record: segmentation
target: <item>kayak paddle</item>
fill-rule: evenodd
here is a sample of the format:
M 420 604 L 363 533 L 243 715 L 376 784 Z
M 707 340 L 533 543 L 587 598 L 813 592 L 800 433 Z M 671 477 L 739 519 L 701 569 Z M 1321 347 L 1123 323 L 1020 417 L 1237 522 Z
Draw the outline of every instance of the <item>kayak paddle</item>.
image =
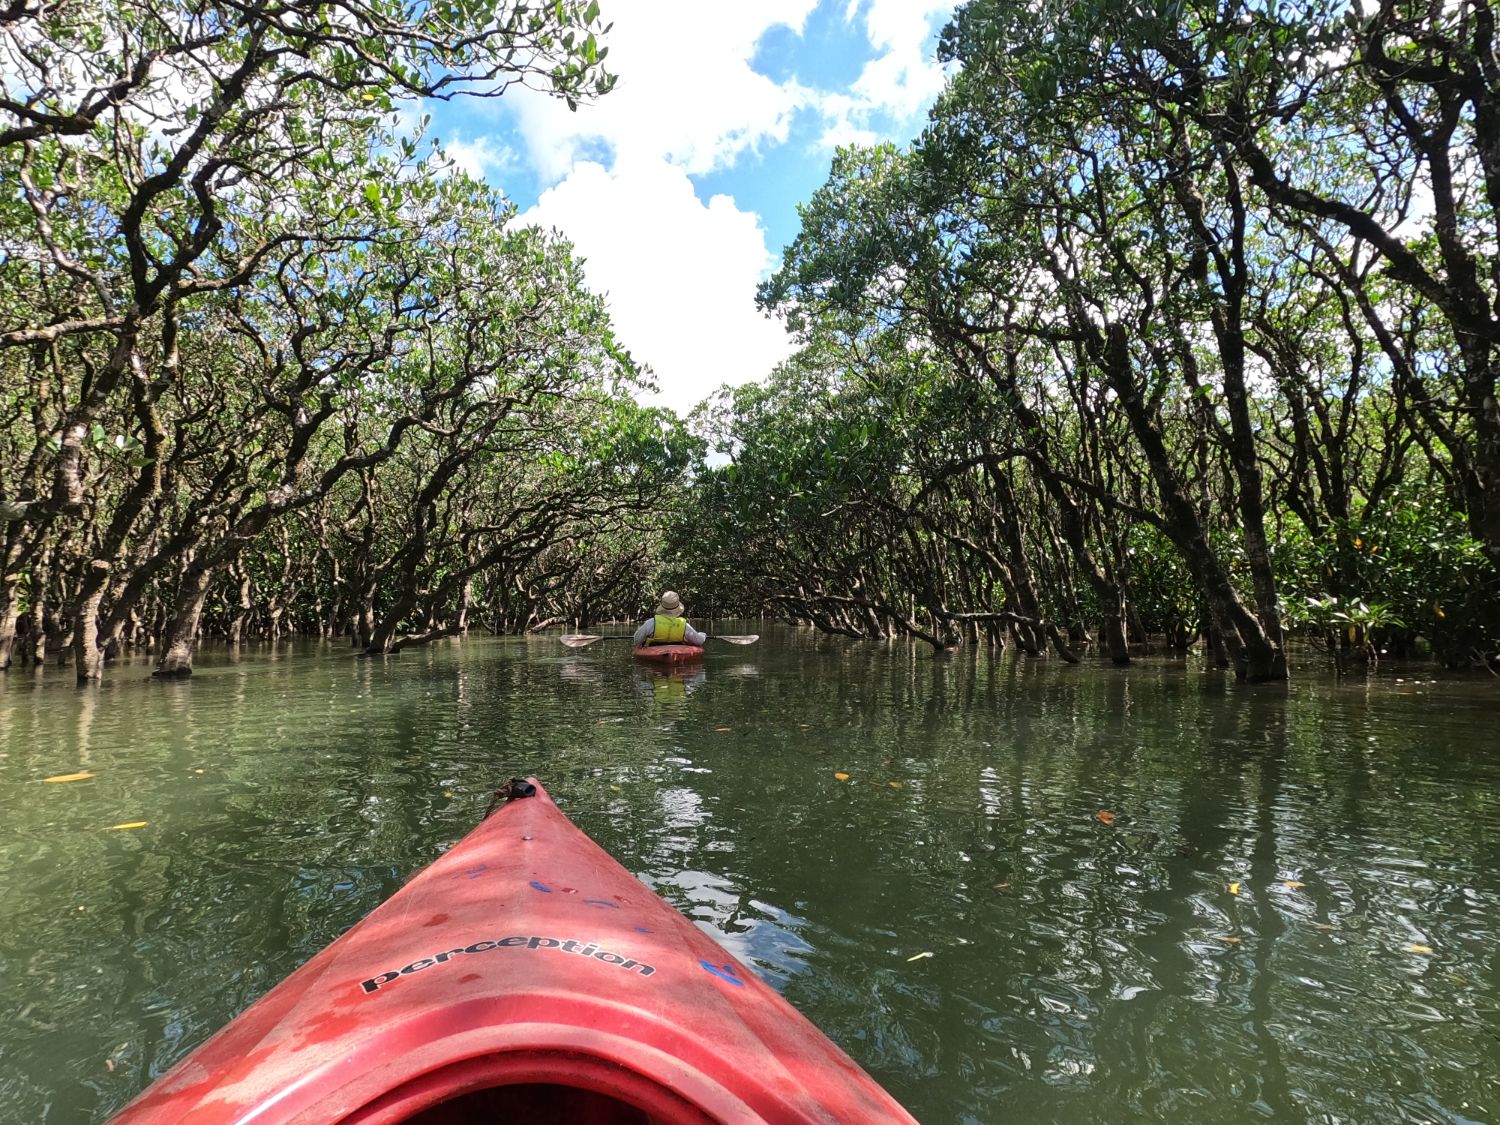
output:
M 570 648 L 582 648 L 599 641 L 608 640 L 633 640 L 632 635 L 612 635 L 608 636 L 580 634 L 565 634 L 560 637 L 561 643 Z
M 632 635 L 611 635 L 565 634 L 560 637 L 561 643 L 570 648 L 581 648 L 602 640 L 633 640 Z M 736 645 L 746 645 L 753 644 L 759 639 L 759 635 L 710 635 L 705 638 L 709 641 L 721 641 Z

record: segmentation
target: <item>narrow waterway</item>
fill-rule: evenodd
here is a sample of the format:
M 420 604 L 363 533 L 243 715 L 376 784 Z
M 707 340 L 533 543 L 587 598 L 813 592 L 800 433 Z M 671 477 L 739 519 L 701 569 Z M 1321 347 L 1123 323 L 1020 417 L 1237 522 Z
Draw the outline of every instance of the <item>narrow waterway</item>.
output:
M 0 1121 L 96 1123 L 378 903 L 479 819 L 498 781 L 534 772 L 582 829 L 769 979 L 924 1122 L 1500 1122 L 1500 684 L 1488 677 L 1436 678 L 1427 668 L 1338 683 L 1312 663 L 1286 688 L 1245 688 L 1195 660 L 1070 667 L 967 651 L 954 658 L 774 630 L 753 649 L 719 647 L 686 678 L 637 669 L 619 643 L 570 653 L 553 639 L 465 640 L 374 662 L 312 645 L 204 657 L 190 682 L 152 683 L 145 663 L 114 667 L 102 689 L 77 691 L 68 669 L 0 675 Z

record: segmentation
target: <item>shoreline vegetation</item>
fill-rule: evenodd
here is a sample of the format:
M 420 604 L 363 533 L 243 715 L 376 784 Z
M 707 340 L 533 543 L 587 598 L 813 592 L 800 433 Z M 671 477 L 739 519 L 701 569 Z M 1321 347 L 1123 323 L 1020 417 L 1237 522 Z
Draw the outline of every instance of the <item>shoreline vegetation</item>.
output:
M 1285 681 L 1294 638 L 1321 645 L 1340 674 L 1419 654 L 1455 670 L 1500 663 L 1500 72 L 1490 3 L 1290 8 L 966 3 L 939 43 L 951 75 L 923 133 L 909 144 L 842 148 L 759 301 L 794 333 L 800 350 L 763 382 L 719 392 L 685 418 L 635 402 L 651 375 L 629 354 L 566 241 L 516 224 L 502 193 L 454 168 L 405 111 L 420 99 L 497 95 L 525 83 L 573 105 L 609 95 L 608 24 L 594 0 L 537 6 L 492 0 L 433 12 L 420 29 L 383 4 L 353 12 L 125 2 L 104 12 L 19 4 L 0 27 L 0 405 L 0 667 L 65 662 L 91 684 L 117 653 L 151 653 L 161 678 L 190 676 L 198 644 L 312 636 L 381 655 L 477 629 L 518 634 L 633 619 L 655 588 L 683 589 L 691 611 L 776 618 L 843 637 L 911 638 L 941 652 L 988 644 L 1071 662 L 1091 652 L 1126 665 L 1148 640 L 1176 653 L 1196 645 L 1247 683 Z

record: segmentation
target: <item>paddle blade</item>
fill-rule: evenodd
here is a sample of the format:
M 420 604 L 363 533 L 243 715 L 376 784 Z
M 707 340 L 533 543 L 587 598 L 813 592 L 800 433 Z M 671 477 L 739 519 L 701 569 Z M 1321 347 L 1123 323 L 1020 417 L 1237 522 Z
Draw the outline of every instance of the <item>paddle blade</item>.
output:
M 747 645 L 755 643 L 759 639 L 759 635 L 753 634 L 749 635 L 714 635 L 708 639 L 723 641 L 731 644 L 740 645 Z
M 570 648 L 581 648 L 604 639 L 600 636 L 581 634 L 565 634 L 560 637 L 561 643 Z

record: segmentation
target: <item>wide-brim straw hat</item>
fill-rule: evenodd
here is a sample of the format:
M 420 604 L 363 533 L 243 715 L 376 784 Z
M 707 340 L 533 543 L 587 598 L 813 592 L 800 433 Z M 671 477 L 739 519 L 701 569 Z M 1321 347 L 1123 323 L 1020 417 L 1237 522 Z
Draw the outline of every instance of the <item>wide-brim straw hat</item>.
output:
M 678 594 L 672 591 L 666 591 L 661 596 L 655 610 L 655 614 L 666 616 L 683 616 L 683 605 Z

